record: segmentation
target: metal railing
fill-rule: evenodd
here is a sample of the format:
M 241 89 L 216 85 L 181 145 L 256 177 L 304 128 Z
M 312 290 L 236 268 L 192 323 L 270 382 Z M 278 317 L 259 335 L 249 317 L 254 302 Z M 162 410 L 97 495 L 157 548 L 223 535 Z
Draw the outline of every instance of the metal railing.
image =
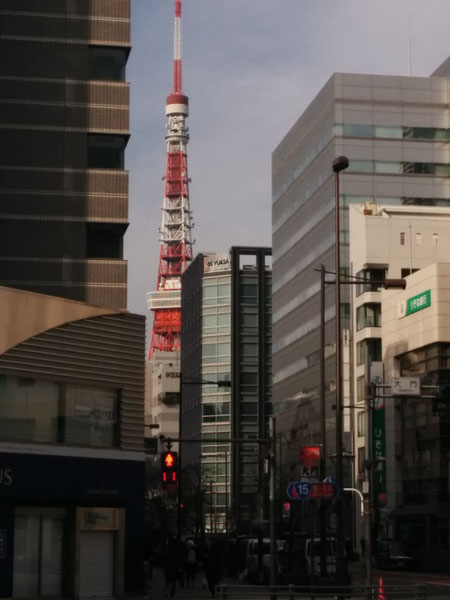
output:
M 391 600 L 427 600 L 427 592 L 424 584 L 414 584 L 410 585 L 381 585 L 366 586 L 352 585 L 347 587 L 325 586 L 308 587 L 304 586 L 262 586 L 240 585 L 216 585 L 215 599 L 220 600 L 247 600 L 251 598 L 263 600 L 267 598 L 271 600 L 298 600 L 302 599 L 317 600 L 333 600 L 337 597 L 355 600 L 377 600 L 384 598 Z

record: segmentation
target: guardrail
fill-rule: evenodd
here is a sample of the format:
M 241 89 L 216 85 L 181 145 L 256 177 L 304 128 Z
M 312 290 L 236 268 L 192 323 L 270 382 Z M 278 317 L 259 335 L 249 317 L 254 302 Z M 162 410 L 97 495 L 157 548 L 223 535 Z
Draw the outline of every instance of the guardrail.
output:
M 382 598 L 389 600 L 427 600 L 427 594 L 425 584 L 414 584 L 412 585 L 384 585 L 364 586 L 352 585 L 347 587 L 325 586 L 308 587 L 304 586 L 262 586 L 240 585 L 217 585 L 215 597 L 218 600 L 247 600 L 251 598 L 262 600 L 269 598 L 273 600 L 299 600 L 303 599 L 316 600 L 334 600 L 339 597 L 354 600 L 378 600 Z

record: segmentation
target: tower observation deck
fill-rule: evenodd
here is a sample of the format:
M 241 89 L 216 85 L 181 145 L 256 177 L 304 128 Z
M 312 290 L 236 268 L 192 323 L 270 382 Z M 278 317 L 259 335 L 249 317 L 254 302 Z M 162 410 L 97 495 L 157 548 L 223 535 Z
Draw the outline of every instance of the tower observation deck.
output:
M 149 353 L 149 358 L 157 351 L 174 352 L 180 349 L 181 317 L 181 276 L 192 260 L 192 219 L 189 201 L 189 183 L 187 157 L 187 146 L 189 135 L 186 120 L 189 113 L 188 97 L 182 93 L 181 20 L 181 0 L 175 0 L 174 56 L 173 63 L 173 90 L 167 98 L 166 107 L 167 127 L 166 142 L 167 150 L 164 180 L 164 195 L 162 211 L 162 222 L 160 230 L 160 251 L 157 287 L 156 291 L 148 293 L 148 306 L 154 313 L 154 318 Z

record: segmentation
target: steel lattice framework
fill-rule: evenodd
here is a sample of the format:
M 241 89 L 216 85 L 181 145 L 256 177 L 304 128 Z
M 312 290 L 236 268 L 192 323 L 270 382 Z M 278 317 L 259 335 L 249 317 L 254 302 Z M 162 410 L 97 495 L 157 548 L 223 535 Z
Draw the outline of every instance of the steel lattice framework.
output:
M 162 224 L 160 230 L 160 250 L 157 291 L 148 294 L 148 306 L 155 313 L 149 352 L 149 359 L 155 351 L 177 351 L 180 347 L 181 319 L 181 275 L 192 260 L 192 219 L 189 202 L 189 183 L 187 157 L 187 145 L 189 137 L 186 119 L 189 113 L 188 97 L 182 93 L 181 21 L 181 0 L 175 0 L 174 54 L 173 63 L 173 92 L 168 96 L 166 105 L 167 127 L 166 141 L 167 145 L 166 171 L 164 177 L 164 198 L 162 210 Z

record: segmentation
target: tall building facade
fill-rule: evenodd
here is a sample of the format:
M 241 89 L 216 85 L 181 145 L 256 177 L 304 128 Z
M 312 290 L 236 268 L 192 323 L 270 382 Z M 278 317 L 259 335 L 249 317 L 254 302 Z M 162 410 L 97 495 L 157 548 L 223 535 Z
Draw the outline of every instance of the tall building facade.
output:
M 402 355 L 414 348 L 420 347 L 418 341 L 408 340 L 407 346 L 399 341 L 395 353 L 382 335 L 384 324 L 382 297 L 383 282 L 387 279 L 406 278 L 406 289 L 402 296 L 413 297 L 409 275 L 423 269 L 436 262 L 448 262 L 450 254 L 450 207 L 422 206 L 386 206 L 373 203 L 360 205 L 354 205 L 349 208 L 350 260 L 352 274 L 360 281 L 352 287 L 352 348 L 353 362 L 352 383 L 354 406 L 353 451 L 355 458 L 355 486 L 364 491 L 363 481 L 369 479 L 366 469 L 366 458 L 370 461 L 376 460 L 372 482 L 372 495 L 378 531 L 385 533 L 383 537 L 393 537 L 395 532 L 390 514 L 403 506 L 404 495 L 397 495 L 391 490 L 402 488 L 402 475 L 395 466 L 402 461 L 393 458 L 399 446 L 393 443 L 392 437 L 401 433 L 401 429 L 395 434 L 392 423 L 394 399 L 380 397 L 389 395 L 385 388 L 380 388 L 379 398 L 370 400 L 376 407 L 368 420 L 366 412 L 366 386 L 370 381 L 383 386 L 387 374 L 383 366 L 383 357 L 386 352 Z M 432 414 L 432 403 L 429 398 L 423 400 L 425 412 Z M 357 540 L 364 532 L 358 518 L 356 518 Z M 409 497 L 407 512 L 413 514 L 415 502 Z M 414 452 L 410 439 L 404 450 L 409 453 Z M 436 507 L 430 496 L 429 511 L 435 511 Z M 418 398 L 410 401 L 411 406 L 418 406 Z M 427 314 L 423 312 L 412 318 L 417 319 Z M 405 319 L 401 324 L 411 323 L 411 319 Z M 424 537 L 420 546 L 425 548 L 426 542 Z M 390 422 L 384 419 L 386 413 L 390 418 Z M 386 459 L 388 449 L 389 461 L 377 459 Z M 417 513 L 412 519 L 417 521 Z M 423 392 L 429 396 L 431 392 Z
M 127 275 L 121 247 L 128 222 L 128 175 L 124 167 L 124 152 L 128 137 L 129 87 L 124 78 L 130 43 L 130 0 L 4 0 L 0 6 L 0 125 L 2 141 L 0 156 L 0 298 L 2 309 L 0 343 L 0 598 L 69 597 L 73 598 L 112 597 L 143 593 L 144 456 L 143 451 L 144 402 L 145 318 L 127 312 Z
M 123 256 L 123 237 L 128 224 L 128 175 L 124 163 L 124 154 L 129 135 L 129 86 L 125 80 L 125 71 L 130 45 L 130 0 L 84 0 L 77 2 L 42 0 L 3 0 L 0 9 L 0 126 L 2 142 L 0 153 L 1 190 L 0 195 L 0 285 L 8 286 L 118 308 L 125 308 L 127 300 L 127 268 Z
M 447 253 L 446 262 L 435 262 L 408 276 L 406 290 L 384 290 L 381 295 L 384 383 L 390 386 L 392 397 L 384 401 L 385 420 L 386 505 L 381 517 L 386 521 L 388 536 L 404 541 L 409 552 L 424 570 L 450 573 L 449 535 L 450 527 L 449 424 L 450 420 L 449 403 L 450 371 L 449 367 L 450 337 L 448 306 L 450 267 Z M 398 396 L 394 377 L 417 383 L 413 394 Z
M 414 77 L 344 74 L 334 74 L 294 125 L 273 153 L 273 330 L 274 406 L 295 402 L 301 416 L 296 423 L 279 417 L 279 425 L 294 432 L 300 445 L 302 438 L 321 442 L 319 388 L 320 350 L 320 264 L 334 272 L 334 252 L 335 192 L 332 162 L 339 154 L 349 157 L 349 167 L 340 174 L 340 224 L 342 273 L 349 274 L 348 237 L 348 205 L 377 202 L 387 205 L 449 206 L 450 202 L 450 169 L 448 157 L 449 132 L 448 115 L 449 86 L 448 60 L 430 77 Z M 325 285 L 325 381 L 328 470 L 333 471 L 335 416 L 333 405 L 335 397 L 335 330 L 334 285 Z M 342 328 L 350 328 L 350 286 L 342 285 Z M 350 417 L 345 420 L 344 449 L 352 452 Z M 344 405 L 351 400 L 351 387 L 344 385 Z
M 183 440 L 193 440 L 181 444 L 182 467 L 187 472 L 191 471 L 202 488 L 206 529 L 212 532 L 250 531 L 260 526 L 265 507 L 261 504 L 262 466 L 264 456 L 263 447 L 250 441 L 268 437 L 268 417 L 272 414 L 271 397 L 271 250 L 267 248 L 232 247 L 229 255 L 199 254 L 183 276 L 182 294 L 181 397 L 181 436 Z M 249 440 L 249 444 L 242 442 L 230 443 L 230 439 Z M 222 382 L 231 382 L 231 387 L 226 387 Z

